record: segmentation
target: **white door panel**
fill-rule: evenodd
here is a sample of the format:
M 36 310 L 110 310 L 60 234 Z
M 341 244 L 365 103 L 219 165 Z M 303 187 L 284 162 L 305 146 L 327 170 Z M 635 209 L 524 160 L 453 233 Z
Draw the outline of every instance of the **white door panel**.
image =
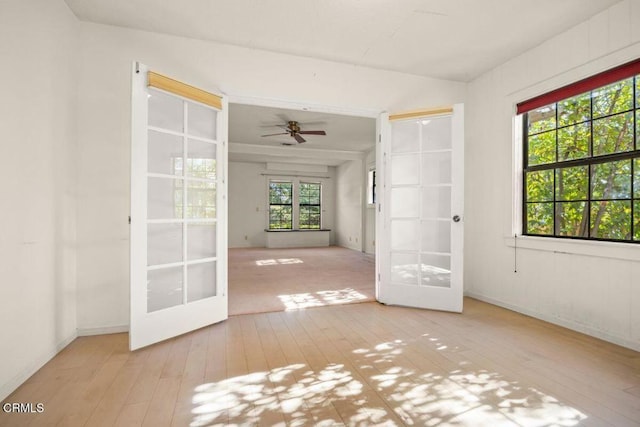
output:
M 227 279 L 226 238 L 227 234 L 226 180 L 227 158 L 226 146 L 227 114 L 226 101 L 223 96 L 220 109 L 148 86 L 148 68 L 141 65 L 133 72 L 132 93 L 131 227 L 131 300 L 130 349 L 136 349 L 223 320 L 227 318 Z
M 381 142 L 378 153 L 380 176 L 383 188 L 379 209 L 380 223 L 378 233 L 380 244 L 378 294 L 378 301 L 389 304 L 459 312 L 462 310 L 463 289 L 462 275 L 463 261 L 463 224 L 462 219 L 463 199 L 464 135 L 463 131 L 464 117 L 462 105 L 455 105 L 452 114 L 436 116 L 413 118 L 389 122 L 386 114 L 381 117 Z

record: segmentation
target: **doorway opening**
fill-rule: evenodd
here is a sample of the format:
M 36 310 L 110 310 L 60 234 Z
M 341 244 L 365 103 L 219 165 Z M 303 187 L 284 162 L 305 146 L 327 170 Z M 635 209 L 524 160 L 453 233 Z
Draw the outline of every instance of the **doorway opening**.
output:
M 332 111 L 321 108 L 310 109 L 298 105 L 259 101 L 231 101 L 229 112 L 229 315 L 302 309 L 327 305 L 375 301 L 375 205 L 369 192 L 373 185 L 368 181 L 376 161 L 376 114 L 357 112 Z

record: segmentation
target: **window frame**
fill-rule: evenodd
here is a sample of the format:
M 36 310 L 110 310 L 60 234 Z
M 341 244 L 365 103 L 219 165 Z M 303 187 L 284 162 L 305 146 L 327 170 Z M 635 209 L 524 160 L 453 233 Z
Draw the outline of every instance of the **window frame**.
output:
M 294 217 L 295 219 L 294 206 L 295 186 L 293 181 L 282 180 L 276 179 L 270 179 L 267 186 L 268 198 L 268 230 L 294 230 Z M 289 206 L 291 211 L 291 217 L 288 229 L 285 227 L 277 227 L 279 228 L 272 227 L 271 214 L 271 210 L 272 206 Z M 272 184 L 290 184 L 291 190 L 290 203 L 271 203 L 271 188 Z
M 296 216 L 298 220 L 298 229 L 303 230 L 322 230 L 322 183 L 320 182 L 298 181 L 298 201 L 297 205 L 298 207 L 298 211 Z M 317 207 L 319 220 L 318 221 L 317 227 L 303 227 L 303 224 L 301 220 L 302 214 L 302 210 L 303 206 L 308 208 L 313 207 Z M 303 194 L 302 185 L 314 185 L 318 186 L 318 204 L 302 203 L 301 200 Z M 309 217 L 311 214 L 309 211 Z M 304 225 L 310 225 L 309 223 Z
M 521 206 L 520 213 L 520 231 L 523 236 L 623 243 L 640 243 L 640 239 L 637 235 L 640 222 L 636 223 L 637 207 L 633 206 L 640 203 L 640 196 L 635 195 L 638 191 L 636 179 L 637 168 L 640 164 L 640 84 L 640 72 L 637 68 L 640 60 L 609 70 L 615 80 L 607 81 L 602 79 L 608 72 L 601 73 L 593 77 L 595 82 L 584 92 L 587 79 L 518 104 L 518 111 L 521 115 L 521 163 L 520 179 L 522 183 L 520 195 Z M 532 172 L 550 170 L 553 177 L 553 199 L 536 202 L 552 204 L 551 234 L 531 233 L 528 229 L 527 207 L 532 203 L 527 200 L 527 174 Z M 630 206 L 629 221 L 629 239 L 592 237 L 592 205 L 604 201 L 628 201 Z M 631 115 L 631 150 L 594 156 L 594 122 L 611 117 L 621 117 L 627 114 Z M 629 198 L 600 197 L 594 197 L 591 179 L 594 167 L 598 165 L 613 165 L 619 161 L 629 161 Z M 594 117 L 594 93 L 605 87 L 631 78 L 632 102 L 631 108 L 600 116 Z M 558 134 L 561 129 L 570 128 L 582 124 L 589 124 L 588 152 L 586 157 L 567 160 L 559 160 L 559 139 Z M 557 175 L 563 168 L 587 167 L 587 192 L 585 200 L 562 200 L 557 193 Z M 586 236 L 564 235 L 558 234 L 558 203 L 584 202 L 587 214 Z M 555 161 L 547 163 L 529 165 L 529 137 L 551 131 L 555 132 Z M 558 105 L 562 102 L 587 93 L 589 98 L 589 116 L 587 120 L 561 125 L 558 120 L 559 114 Z M 539 132 L 529 133 L 529 113 L 548 105 L 554 107 L 555 118 L 553 127 Z M 626 67 L 632 71 L 631 75 L 620 77 L 619 70 Z M 521 111 L 524 104 L 529 104 L 528 111 Z M 574 86 L 574 93 L 567 89 Z M 546 104 L 540 104 L 541 100 L 546 100 Z M 584 91 L 575 93 L 579 89 Z M 557 98 L 560 93 L 563 97 Z

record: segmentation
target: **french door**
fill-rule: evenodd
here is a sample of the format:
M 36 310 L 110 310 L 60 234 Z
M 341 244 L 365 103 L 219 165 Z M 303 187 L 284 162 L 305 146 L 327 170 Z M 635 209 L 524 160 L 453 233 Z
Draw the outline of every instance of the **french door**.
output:
M 130 265 L 130 349 L 133 350 L 227 319 L 227 201 L 226 194 L 227 148 L 227 104 L 226 99 L 150 71 L 143 65 L 135 63 L 132 80 L 131 238 Z
M 401 114 L 389 117 L 385 114 L 380 120 L 381 143 L 378 153 L 378 169 L 382 170 L 383 194 L 379 211 L 378 232 L 380 244 L 377 296 L 379 301 L 388 304 L 458 312 L 462 312 L 463 294 L 463 241 L 464 117 L 462 104 L 449 109 L 432 112 Z

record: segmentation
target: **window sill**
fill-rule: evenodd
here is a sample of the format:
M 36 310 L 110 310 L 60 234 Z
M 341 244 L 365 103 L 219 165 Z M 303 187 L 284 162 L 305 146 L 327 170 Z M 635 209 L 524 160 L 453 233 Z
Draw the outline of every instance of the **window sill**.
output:
M 512 236 L 504 237 L 504 242 L 506 246 L 521 249 L 544 251 L 566 254 L 571 254 L 614 259 L 636 261 L 640 261 L 640 244 L 597 241 L 592 241 L 572 239 L 553 238 L 518 235 L 516 239 Z
M 264 229 L 265 232 L 313 232 L 328 231 L 332 231 L 329 229 Z

